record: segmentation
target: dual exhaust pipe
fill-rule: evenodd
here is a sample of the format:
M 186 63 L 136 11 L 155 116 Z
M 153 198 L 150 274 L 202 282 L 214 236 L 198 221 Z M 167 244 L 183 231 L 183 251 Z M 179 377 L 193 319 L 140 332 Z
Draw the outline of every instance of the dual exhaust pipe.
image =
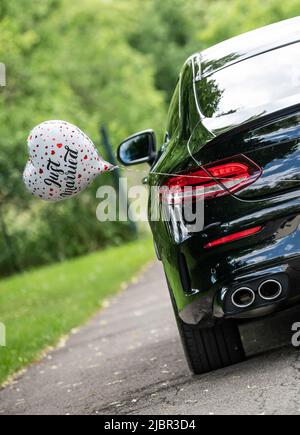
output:
M 241 287 L 234 291 L 231 297 L 231 301 L 235 307 L 244 309 L 249 307 L 253 305 L 256 299 L 256 293 L 251 289 L 247 287 Z M 270 302 L 275 300 L 280 297 L 283 291 L 282 284 L 276 280 L 270 279 L 265 281 L 259 286 L 258 291 L 259 296 L 264 300 Z

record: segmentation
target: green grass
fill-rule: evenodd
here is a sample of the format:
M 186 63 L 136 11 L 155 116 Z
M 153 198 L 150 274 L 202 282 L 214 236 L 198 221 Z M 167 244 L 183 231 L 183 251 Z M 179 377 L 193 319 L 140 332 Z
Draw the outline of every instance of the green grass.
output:
M 154 257 L 152 243 L 148 239 L 144 239 L 67 262 L 47 267 L 0 281 L 0 321 L 6 325 L 7 333 L 7 348 L 0 348 L 0 384 L 9 376 L 35 360 L 42 351 L 56 343 L 60 337 L 70 332 L 71 329 L 85 323 L 102 305 L 104 300 L 120 290 L 122 283 L 127 282 L 149 261 Z

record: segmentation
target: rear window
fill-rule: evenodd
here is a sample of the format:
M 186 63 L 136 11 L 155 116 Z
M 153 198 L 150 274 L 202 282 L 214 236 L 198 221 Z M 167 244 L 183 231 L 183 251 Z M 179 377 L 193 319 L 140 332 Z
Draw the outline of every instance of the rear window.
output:
M 296 104 L 300 103 L 300 44 L 296 43 L 286 47 L 274 50 L 243 61 L 228 67 L 202 79 L 198 84 L 198 93 L 199 103 L 204 116 L 211 118 L 219 117 L 229 115 L 250 108 L 262 106 L 285 99 L 290 99 L 289 103 Z

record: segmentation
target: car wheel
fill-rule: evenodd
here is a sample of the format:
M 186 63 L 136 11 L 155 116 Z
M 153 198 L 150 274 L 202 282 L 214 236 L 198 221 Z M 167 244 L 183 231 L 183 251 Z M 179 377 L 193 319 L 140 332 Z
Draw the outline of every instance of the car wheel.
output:
M 191 370 L 196 375 L 205 373 L 239 363 L 245 360 L 245 354 L 238 326 L 234 320 L 226 320 L 210 328 L 201 328 L 198 326 L 186 324 L 179 318 L 172 292 L 171 297 L 180 334 L 188 363 Z

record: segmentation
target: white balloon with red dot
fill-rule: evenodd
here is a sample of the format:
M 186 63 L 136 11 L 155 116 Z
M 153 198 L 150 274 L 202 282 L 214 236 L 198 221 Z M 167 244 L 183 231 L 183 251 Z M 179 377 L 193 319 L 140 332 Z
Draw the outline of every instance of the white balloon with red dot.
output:
M 105 172 L 112 171 L 115 167 L 101 158 L 92 141 L 79 128 L 65 121 L 48 121 L 39 125 L 32 130 L 28 139 L 29 156 L 30 156 L 23 175 L 24 182 L 28 190 L 34 195 L 46 201 L 61 201 L 73 197 L 83 191 L 96 177 Z

